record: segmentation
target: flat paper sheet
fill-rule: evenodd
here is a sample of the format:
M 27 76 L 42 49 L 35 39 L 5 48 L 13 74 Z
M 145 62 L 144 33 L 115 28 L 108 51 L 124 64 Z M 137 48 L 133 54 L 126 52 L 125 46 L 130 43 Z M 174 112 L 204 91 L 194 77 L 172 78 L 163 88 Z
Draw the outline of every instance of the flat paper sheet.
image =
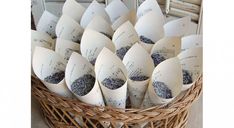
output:
M 61 39 L 62 38 L 57 38 L 56 41 L 56 45 L 55 52 L 59 53 L 63 58 L 66 62 L 68 61 L 73 51 L 74 52 L 80 53 L 80 44 L 67 40 Z
M 142 35 L 150 39 L 154 42 L 156 42 L 162 38 L 164 37 L 164 30 L 162 24 L 163 26 L 163 21 L 160 20 L 156 15 L 154 11 L 151 11 L 140 18 L 137 22 L 135 26 L 135 28 L 138 34 L 138 36 L 140 36 Z M 147 44 L 142 42 L 142 45 L 149 53 L 151 49 L 153 45 L 154 44 Z
M 112 37 L 112 36 L 114 32 L 110 24 L 111 23 L 109 23 L 102 17 L 98 15 L 94 16 L 94 17 L 87 26 L 86 28 L 94 30 L 100 32 L 104 33 Z
M 118 26 L 120 26 L 127 21 L 130 21 L 134 26 L 136 22 L 136 11 L 134 10 L 130 10 L 129 12 L 123 15 L 116 20 L 115 21 L 112 25 L 112 27 L 114 31 L 120 27 Z
M 197 47 L 199 48 L 194 48 L 188 49 L 182 52 L 178 55 L 178 57 L 180 60 L 181 66 L 182 64 L 182 69 L 189 71 L 189 72 L 192 77 L 193 82 L 191 84 L 187 84 L 182 86 L 182 90 L 186 90 L 192 86 L 196 81 L 201 74 L 202 72 L 202 58 L 203 60 L 202 53 L 202 47 Z
M 166 60 L 159 64 L 154 70 L 152 74 L 151 80 L 150 80 L 148 89 L 149 93 L 150 101 L 151 99 L 152 103 L 156 105 L 161 104 L 165 104 L 173 100 L 176 96 L 180 94 L 182 87 L 183 80 L 182 79 L 182 70 L 180 62 L 178 58 L 176 57 L 174 57 Z M 166 99 L 159 97 L 154 90 L 153 83 L 155 81 L 164 82 L 171 91 L 172 93 L 173 98 Z
M 50 75 L 59 71 L 65 71 L 66 63 L 61 56 L 54 52 L 54 51 L 41 47 L 36 47 L 34 52 L 33 59 L 33 69 L 36 75 L 44 84 L 49 90 L 59 95 L 66 97 L 72 97 L 72 95 L 66 85 L 64 79 L 60 82 L 57 84 L 52 84 L 44 81 L 45 78 Z
M 122 1 L 118 0 L 114 0 L 109 4 L 107 5 L 105 9 L 110 18 L 112 24 L 113 22 L 114 24 L 114 20 L 115 21 L 120 17 L 123 15 L 128 13 L 129 9 L 127 7 Z
M 36 29 L 37 27 L 37 31 L 44 32 L 48 34 L 53 38 L 55 38 L 56 37 L 55 30 L 56 25 L 59 19 L 59 18 L 54 15 L 46 10 L 45 10 L 40 18 L 40 21 L 39 19 Z
M 138 19 L 144 15 L 151 11 L 154 11 L 155 12 L 155 16 L 161 21 L 162 25 L 165 24 L 165 19 L 166 19 L 162 12 L 160 7 L 158 3 L 157 4 L 157 0 L 145 0 L 138 8 L 137 13 L 137 17 Z
M 89 61 L 91 61 L 97 58 L 98 55 L 104 47 L 105 47 L 109 49 L 113 52 L 115 51 L 115 47 L 113 43 L 109 38 L 102 34 L 96 31 L 89 29 L 85 29 L 85 31 L 82 38 L 81 43 L 81 48 L 80 46 L 82 56 L 83 56 Z
M 93 0 L 93 1 L 88 7 L 84 13 L 81 19 L 81 22 L 80 23 L 83 28 L 87 28 L 86 27 L 95 15 L 99 15 L 103 17 L 108 23 L 111 23 L 110 19 L 103 6 L 100 4 L 95 0 Z
M 131 47 L 124 57 L 123 62 L 127 70 L 128 74 L 128 87 L 130 98 L 131 103 L 132 107 L 137 108 L 139 108 L 144 97 L 145 92 L 148 86 L 148 83 L 154 68 L 154 64 L 149 54 L 140 44 L 137 43 Z M 141 81 L 134 81 L 129 78 L 133 76 L 147 76 L 148 78 L 147 80 Z
M 176 56 L 180 53 L 181 47 L 181 38 L 179 37 L 165 37 L 163 38 L 154 44 L 153 48 L 151 50 L 151 56 L 153 53 L 157 53 L 161 55 L 166 59 L 171 58 Z
M 191 17 L 187 16 L 179 19 L 178 19 L 167 22 L 163 27 L 164 27 L 165 36 L 181 36 L 181 37 L 185 35 L 189 32 L 189 28 L 191 23 Z
M 139 38 L 136 31 L 135 30 L 132 24 L 128 21 L 126 22 L 119 27 L 115 32 L 113 36 L 112 40 L 115 45 L 116 50 L 117 50 L 123 47 L 130 46 L 134 45 L 135 43 L 139 42 Z
M 126 69 L 124 65 L 118 57 L 112 52 L 108 49 L 107 48 L 103 48 L 98 57 L 95 65 L 95 71 L 98 81 L 100 85 L 107 105 L 110 106 L 118 108 L 125 108 L 126 103 L 127 89 L 127 73 Z M 125 84 L 118 88 L 113 90 L 109 89 L 100 83 L 106 78 L 119 78 L 125 81 Z
M 66 0 L 63 6 L 62 13 L 69 16 L 75 20 L 75 21 L 79 23 L 84 12 L 85 12 L 85 8 L 75 0 Z
M 62 15 L 59 20 L 56 27 L 56 34 L 58 38 L 62 38 L 67 40 L 71 40 L 71 41 L 80 43 L 81 38 L 84 30 L 83 29 L 77 22 L 68 16 L 64 15 Z
M 183 37 L 182 36 L 181 43 L 181 51 L 183 51 L 190 48 L 201 47 L 203 46 L 203 39 L 202 35 L 191 35 Z

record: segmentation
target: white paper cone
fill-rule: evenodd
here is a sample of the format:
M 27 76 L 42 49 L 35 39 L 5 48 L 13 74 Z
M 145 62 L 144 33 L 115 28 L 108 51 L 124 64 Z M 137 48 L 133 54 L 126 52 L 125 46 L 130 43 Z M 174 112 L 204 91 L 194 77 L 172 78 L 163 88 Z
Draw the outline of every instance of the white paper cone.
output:
M 142 46 L 137 43 L 136 44 L 132 46 L 126 54 L 123 60 L 123 62 L 127 70 L 128 74 L 128 87 L 130 98 L 131 103 L 132 107 L 137 108 L 139 108 L 143 99 L 146 89 L 147 89 L 149 80 L 154 68 L 154 64 L 149 54 Z M 129 78 L 136 76 L 144 76 L 148 77 L 148 79 L 143 81 L 134 81 Z
M 127 21 L 130 21 L 134 26 L 136 22 L 136 11 L 134 10 L 130 10 L 129 12 L 123 15 L 116 20 L 115 21 L 112 25 L 112 27 L 114 31 L 118 29 L 121 25 Z
M 188 34 L 190 25 L 191 23 L 191 17 L 189 16 L 188 16 L 178 19 L 167 22 L 163 27 L 164 27 L 165 36 L 183 36 L 187 34 Z
M 69 16 L 75 20 L 75 21 L 79 23 L 84 12 L 85 12 L 85 8 L 75 0 L 66 0 L 63 6 L 62 13 Z
M 156 42 L 151 50 L 151 56 L 153 53 L 157 53 L 164 57 L 166 59 L 168 59 L 176 56 L 180 53 L 181 47 L 181 38 L 179 37 L 165 37 Z
M 113 52 L 115 51 L 115 47 L 113 43 L 109 38 L 102 34 L 96 31 L 89 29 L 85 29 L 84 34 L 83 34 L 80 47 L 82 56 L 86 58 L 89 62 L 91 62 L 96 59 L 98 55 L 104 47 L 108 48 L 109 49 Z
M 108 23 L 111 23 L 110 19 L 103 6 L 100 4 L 95 0 L 93 0 L 93 1 L 88 7 L 84 13 L 81 19 L 81 22 L 80 23 L 83 28 L 87 28 L 86 27 L 93 18 L 95 15 L 99 15 L 103 17 Z
M 94 17 L 87 26 L 86 28 L 94 30 L 100 32 L 104 33 L 112 37 L 112 36 L 114 32 L 110 24 L 102 17 L 98 15 L 94 16 Z
M 182 66 L 183 71 L 184 70 L 187 70 L 192 77 L 192 83 L 190 84 L 183 84 L 182 89 L 183 91 L 189 89 L 196 81 L 202 72 L 202 58 L 203 60 L 202 53 L 202 47 L 197 47 L 199 48 L 194 48 L 188 49 L 182 52 L 178 55 L 179 60 L 180 58 L 180 62 Z
M 163 21 L 160 20 L 160 18 L 158 18 L 156 12 L 154 11 L 150 11 L 152 12 L 149 12 L 140 18 L 137 22 L 135 26 L 135 28 L 138 34 L 138 36 L 145 36 L 147 38 L 151 39 L 154 43 L 158 41 L 159 40 L 164 37 Z M 150 44 L 142 43 L 142 45 L 149 53 L 151 49 L 153 45 L 154 44 Z
M 151 79 L 149 83 L 148 92 L 149 90 L 149 95 L 150 99 L 154 105 L 162 104 L 166 104 L 173 100 L 181 91 L 182 87 L 183 80 L 182 75 L 182 70 L 180 62 L 178 58 L 176 57 L 165 60 L 161 63 L 154 69 Z M 160 97 L 157 95 L 154 89 L 153 84 L 154 81 L 163 82 L 170 89 L 172 94 L 172 98 L 168 98 L 168 99 Z
M 55 32 L 55 28 L 59 18 L 54 15 L 46 10 L 45 10 L 40 18 L 40 21 L 39 19 L 36 29 L 37 27 L 37 31 L 44 32 L 48 34 L 53 38 L 57 37 L 56 36 Z
M 103 49 L 98 56 L 97 59 L 95 66 L 96 77 L 101 87 L 101 88 L 106 104 L 109 106 L 117 108 L 124 108 L 126 107 L 127 89 L 127 73 L 126 69 L 124 65 L 118 57 L 108 49 L 104 47 Z M 112 90 L 106 87 L 100 83 L 106 78 L 119 78 L 125 81 L 124 85 L 116 89 Z M 119 122 L 118 123 L 114 123 L 115 126 L 119 128 L 122 127 L 123 123 Z
M 44 47 L 50 49 L 52 49 L 53 51 L 54 47 L 55 41 L 47 34 L 43 32 L 39 32 L 34 30 L 31 30 L 31 61 L 33 60 L 32 57 L 33 59 L 34 50 L 36 46 Z M 33 71 L 32 64 L 31 65 L 31 69 L 32 75 L 36 76 L 35 75 Z
M 190 48 L 201 47 L 203 46 L 203 39 L 202 35 L 191 35 L 183 37 L 182 36 L 181 43 L 181 51 L 183 51 Z
M 64 61 L 62 57 L 53 51 L 42 47 L 36 47 L 34 52 L 33 59 L 33 69 L 36 75 L 45 85 L 49 90 L 62 96 L 67 97 L 72 97 L 72 95 L 68 89 L 65 83 L 65 81 L 64 79 L 57 84 L 47 83 L 49 82 L 44 81 L 45 78 L 50 75 L 56 72 L 61 71 L 65 71 L 66 62 Z
M 127 13 L 128 13 L 129 9 L 127 7 L 122 1 L 118 0 L 114 0 L 109 4 L 107 5 L 105 9 L 110 18 L 112 24 L 113 22 L 114 24 L 114 20 L 115 21 L 121 16 Z
M 157 18 L 159 18 L 160 22 L 163 22 L 161 23 L 165 24 L 165 17 L 162 12 L 160 7 L 156 0 L 145 0 L 138 8 L 137 13 L 137 17 L 138 19 L 147 13 L 151 11 L 154 11 Z
M 68 61 L 73 51 L 74 52 L 80 53 L 80 44 L 67 40 L 61 39 L 62 38 L 57 38 L 56 41 L 56 45 L 55 52 L 59 53 L 63 58 L 66 62 Z
M 71 40 L 71 41 L 80 43 L 81 37 L 83 33 L 84 30 L 83 29 L 77 22 L 68 16 L 66 15 L 62 15 L 59 20 L 56 26 L 56 34 L 58 38 L 66 39 L 67 40 Z

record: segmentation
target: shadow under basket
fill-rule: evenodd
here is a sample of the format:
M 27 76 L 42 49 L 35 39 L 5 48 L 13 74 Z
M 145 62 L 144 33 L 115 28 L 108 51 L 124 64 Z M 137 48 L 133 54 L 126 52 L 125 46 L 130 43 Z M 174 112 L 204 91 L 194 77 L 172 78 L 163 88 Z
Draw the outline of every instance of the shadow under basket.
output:
M 202 91 L 202 75 L 199 78 L 191 88 L 177 96 L 177 98 L 167 105 L 161 106 L 155 106 L 150 108 L 144 109 L 134 109 L 130 108 L 124 109 L 119 109 L 106 106 L 104 107 L 95 106 L 83 103 L 77 99 L 65 98 L 58 95 L 49 91 L 43 84 L 39 79 L 32 76 L 31 85 L 32 83 L 32 92 L 33 96 L 37 99 L 41 106 L 41 109 L 45 120 L 49 127 L 54 128 L 102 128 L 100 122 L 105 121 L 110 122 L 110 128 L 116 128 L 115 124 L 119 122 L 123 124 L 122 128 L 135 128 L 134 126 L 141 124 L 146 124 L 143 128 L 185 128 L 187 123 L 188 117 L 188 111 L 194 101 L 198 99 Z

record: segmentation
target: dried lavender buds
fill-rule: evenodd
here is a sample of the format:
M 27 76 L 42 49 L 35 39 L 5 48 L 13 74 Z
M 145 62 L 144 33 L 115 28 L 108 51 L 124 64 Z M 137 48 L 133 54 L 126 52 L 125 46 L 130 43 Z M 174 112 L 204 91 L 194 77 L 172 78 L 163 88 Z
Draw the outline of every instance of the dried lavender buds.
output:
M 89 74 L 87 74 L 83 75 L 82 77 L 80 77 L 77 79 L 71 84 L 71 88 L 72 92 L 80 96 L 83 96 L 90 92 L 93 87 L 95 83 L 95 77 L 93 77 L 93 76 Z
M 163 56 L 158 53 L 153 53 L 151 56 L 152 60 L 153 58 L 154 66 L 156 66 L 163 61 L 166 60 Z
M 116 89 L 122 86 L 125 82 L 124 80 L 117 78 L 105 78 L 101 83 L 106 87 L 112 90 Z
M 141 41 L 148 44 L 154 44 L 154 42 L 150 39 L 142 35 L 141 34 L 140 39 Z
M 167 86 L 166 84 L 165 86 L 165 83 L 157 81 L 154 81 L 153 84 L 154 90 L 159 97 L 166 99 L 172 98 L 172 94 L 171 91 Z
M 117 50 L 116 51 L 116 55 L 122 60 L 127 52 L 131 47 L 129 46 L 125 46 L 127 47 L 123 47 Z
M 150 77 L 146 76 L 134 76 L 130 77 L 131 80 L 136 81 L 143 81 L 148 79 Z
M 57 84 L 64 79 L 65 74 L 64 71 L 60 71 L 58 72 L 57 72 L 51 75 L 46 77 L 45 79 L 44 77 L 44 81 L 49 82 L 47 83 Z
M 107 37 L 112 40 L 112 36 L 109 35 L 103 32 L 99 32 L 101 33 Z
M 192 77 L 190 73 L 188 73 L 190 72 L 186 70 L 182 70 L 183 74 L 183 84 L 190 84 L 194 81 L 192 81 Z

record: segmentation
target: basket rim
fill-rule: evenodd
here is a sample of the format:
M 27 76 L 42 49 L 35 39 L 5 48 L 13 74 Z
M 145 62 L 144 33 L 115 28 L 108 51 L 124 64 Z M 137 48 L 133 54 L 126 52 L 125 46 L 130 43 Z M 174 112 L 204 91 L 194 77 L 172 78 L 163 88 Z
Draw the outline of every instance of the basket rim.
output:
M 182 94 L 176 98 L 171 102 L 167 105 L 155 106 L 148 108 L 143 109 L 133 108 L 129 108 L 123 109 L 119 108 L 115 108 L 108 106 L 98 106 L 87 104 L 76 99 L 67 98 L 57 95 L 56 93 L 50 92 L 38 78 L 34 76 L 31 76 L 31 81 L 32 93 L 35 98 L 39 101 L 63 110 L 66 111 L 71 112 L 77 116 L 78 115 L 84 116 L 90 118 L 98 120 L 109 121 L 118 121 L 128 123 L 132 123 L 149 121 L 157 119 L 164 119 L 175 115 L 187 109 L 191 106 L 194 101 L 198 99 L 202 92 L 202 73 L 189 90 L 184 91 L 184 94 Z

